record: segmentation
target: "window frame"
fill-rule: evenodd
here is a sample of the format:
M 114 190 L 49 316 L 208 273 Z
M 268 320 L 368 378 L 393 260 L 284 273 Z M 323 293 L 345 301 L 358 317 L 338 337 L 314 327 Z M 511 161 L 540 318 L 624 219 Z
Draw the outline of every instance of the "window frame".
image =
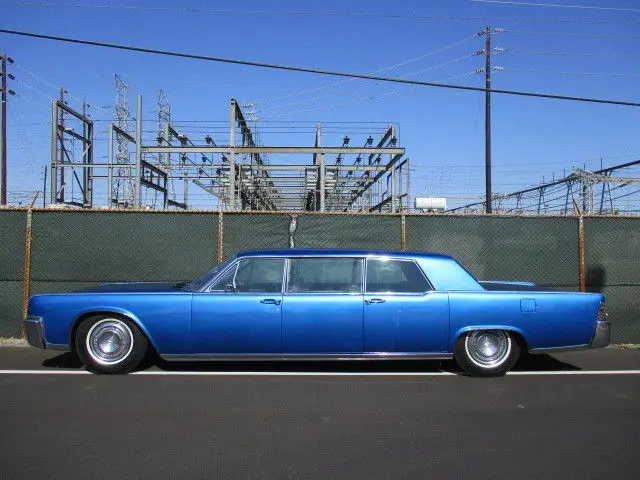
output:
M 274 294 L 283 295 L 286 283 L 287 265 L 287 257 L 277 256 L 253 256 L 251 257 L 240 257 L 227 268 L 213 279 L 211 281 L 203 291 L 204 293 L 221 294 L 230 294 L 235 295 L 239 294 L 248 295 L 270 295 Z M 243 260 L 262 260 L 260 259 L 283 260 L 283 270 L 282 275 L 281 288 L 279 292 L 242 292 L 219 290 L 214 290 L 213 287 L 217 280 L 233 269 L 234 270 L 233 281 L 235 285 L 235 280 L 239 266 Z
M 409 258 L 402 258 L 390 256 L 370 256 L 365 258 L 364 283 L 363 287 L 365 295 L 407 295 L 411 296 L 424 295 L 436 290 L 428 277 L 415 259 Z M 396 292 L 386 291 L 382 292 L 378 291 L 369 291 L 367 288 L 367 283 L 368 265 L 370 260 L 377 261 L 385 260 L 407 262 L 413 263 L 419 273 L 424 279 L 428 288 L 427 290 L 416 292 Z
M 366 267 L 365 257 L 356 255 L 336 256 L 332 256 L 310 255 L 306 256 L 302 255 L 297 255 L 286 258 L 285 275 L 284 288 L 283 293 L 286 295 L 352 295 L 352 296 L 364 294 L 365 284 L 365 265 Z M 291 268 L 291 261 L 297 259 L 316 259 L 333 260 L 340 259 L 359 260 L 361 267 L 360 274 L 360 290 L 357 292 L 293 292 L 289 291 L 289 284 Z

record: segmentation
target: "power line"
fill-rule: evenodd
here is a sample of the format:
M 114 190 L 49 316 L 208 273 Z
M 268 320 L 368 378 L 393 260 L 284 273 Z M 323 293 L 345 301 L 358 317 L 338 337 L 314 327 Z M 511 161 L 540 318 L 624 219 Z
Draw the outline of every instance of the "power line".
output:
M 459 45 L 471 39 L 476 38 L 475 34 L 461 40 L 428 52 L 417 57 L 386 67 L 370 72 L 374 74 L 394 69 L 420 60 L 432 55 L 442 52 Z M 269 103 L 276 101 L 317 91 L 354 81 L 354 79 L 344 80 L 327 85 L 314 88 L 274 98 L 253 102 L 255 105 Z
M 633 77 L 635 78 L 640 77 L 640 74 L 628 74 L 616 73 L 594 72 L 583 72 L 561 71 L 538 70 L 534 69 L 520 69 L 507 67 L 503 67 L 504 71 L 509 71 L 526 72 L 533 73 L 552 74 L 561 75 L 573 75 L 596 76 L 621 77 Z
M 472 2 L 481 3 L 488 3 L 509 5 L 528 6 L 537 6 L 559 8 L 581 9 L 590 10 L 615 11 L 618 12 L 633 12 L 640 13 L 640 9 L 630 8 L 608 7 L 579 5 L 557 4 L 541 3 L 527 2 L 503 0 L 471 0 Z
M 605 34 L 583 33 L 558 32 L 556 31 L 528 31 L 508 29 L 509 33 L 514 34 L 519 34 L 541 36 L 539 35 L 552 36 L 581 37 L 596 38 L 623 39 L 640 39 L 640 36 L 627 35 Z
M 322 100 L 344 94 L 356 92 L 375 87 L 379 83 L 375 83 L 372 85 L 368 85 L 354 89 L 343 91 L 341 91 L 327 95 L 285 104 L 268 109 L 260 110 L 258 111 L 265 112 L 279 110 L 286 107 L 299 105 L 316 101 Z M 437 65 L 401 75 L 397 78 L 405 78 L 410 75 L 414 75 L 420 73 L 433 70 L 445 66 L 473 57 L 474 54 L 463 56 Z M 349 80 L 350 82 L 355 80 Z
M 333 108 L 355 103 L 374 100 L 396 94 L 402 93 L 408 91 L 405 89 L 396 89 L 377 95 L 362 97 L 328 105 L 321 105 L 291 112 L 290 111 L 276 114 L 271 118 L 275 118 L 287 115 L 291 115 L 310 111 Z M 474 74 L 476 72 L 473 71 L 447 78 L 446 80 L 455 79 Z M 413 90 L 418 86 L 412 86 Z
M 546 55 L 569 56 L 607 57 L 616 58 L 623 58 L 640 59 L 640 56 L 635 55 L 621 54 L 605 54 L 601 53 L 579 52 L 569 52 L 549 50 L 530 50 L 512 49 L 508 49 L 507 52 L 526 53 L 531 54 Z
M 224 14 L 270 16 L 313 16 L 382 19 L 425 21 L 467 21 L 482 22 L 493 21 L 504 22 L 508 21 L 521 22 L 577 23 L 599 23 L 603 24 L 622 23 L 636 23 L 638 22 L 617 21 L 593 19 L 581 19 L 569 18 L 565 19 L 551 18 L 508 17 L 466 16 L 403 14 L 380 12 L 334 11 L 255 9 L 211 9 L 188 7 L 170 7 L 127 5 L 95 4 L 84 4 L 80 3 L 68 4 L 61 4 L 57 2 L 15 2 L 5 1 L 0 4 L 25 7 L 41 7 L 89 9 L 137 11 L 156 13 L 181 13 L 204 14 Z
M 459 90 L 486 92 L 486 88 L 402 79 L 390 77 L 384 77 L 351 73 L 307 68 L 302 67 L 274 64 L 192 54 L 124 45 L 47 35 L 6 29 L 0 29 L 0 33 L 72 43 L 161 55 L 239 65 L 249 66 L 279 70 L 292 71 L 348 78 L 355 78 L 413 85 L 428 86 Z M 640 107 L 640 103 L 634 102 L 570 96 L 498 89 L 492 89 L 491 93 L 539 98 L 555 99 L 593 103 L 630 106 Z

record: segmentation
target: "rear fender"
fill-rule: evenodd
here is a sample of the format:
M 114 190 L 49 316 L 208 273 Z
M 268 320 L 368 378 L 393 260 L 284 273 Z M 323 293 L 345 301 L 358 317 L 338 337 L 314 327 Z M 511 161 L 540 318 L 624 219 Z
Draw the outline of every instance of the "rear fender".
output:
M 524 347 L 528 350 L 529 341 L 527 337 L 523 331 L 519 328 L 515 327 L 511 325 L 503 325 L 497 324 L 495 325 L 476 325 L 466 326 L 456 331 L 452 338 L 450 347 L 450 351 L 453 351 L 458 340 L 463 334 L 470 331 L 481 330 L 502 330 L 516 333 L 523 339 L 526 344 Z

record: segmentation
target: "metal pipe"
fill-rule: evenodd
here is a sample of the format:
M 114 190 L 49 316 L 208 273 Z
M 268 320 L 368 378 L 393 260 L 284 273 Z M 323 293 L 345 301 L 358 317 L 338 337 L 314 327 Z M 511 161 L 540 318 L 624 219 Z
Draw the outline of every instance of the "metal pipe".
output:
M 31 206 L 27 211 L 26 227 L 25 232 L 25 249 L 24 260 L 23 283 L 22 308 L 22 318 L 26 318 L 28 311 L 28 304 L 30 288 L 31 255 L 32 233 L 32 211 Z M 23 327 L 22 332 L 22 337 L 25 338 L 25 332 Z
M 395 147 L 305 147 L 279 146 L 235 146 L 235 131 L 232 139 L 231 137 L 231 144 L 226 146 L 200 145 L 170 146 L 142 146 L 143 153 L 217 153 L 239 154 L 262 153 L 303 154 L 341 154 L 345 155 L 350 154 L 391 154 L 395 156 L 401 156 L 405 154 L 406 149 Z
M 235 151 L 231 150 L 229 159 L 230 167 L 229 202 L 231 209 L 237 209 L 235 192 L 236 186 L 236 174 Z M 232 99 L 230 107 L 230 143 L 231 147 L 235 147 L 236 106 L 236 101 Z
M 579 286 L 580 292 L 586 292 L 586 266 L 585 243 L 584 220 L 581 214 L 578 219 L 578 255 L 579 259 L 578 266 L 578 272 Z
M 113 185 L 113 133 L 115 125 L 110 124 L 108 131 L 108 142 L 107 165 L 107 198 L 108 206 L 111 207 L 113 200 L 112 183 Z
M 142 164 L 141 166 L 142 158 L 142 96 L 137 94 L 136 101 L 136 130 L 135 134 L 136 146 L 136 174 L 134 184 L 134 204 L 135 208 L 141 208 L 141 188 Z
M 50 163 L 51 170 L 50 187 L 50 196 L 51 198 L 50 203 L 54 205 L 57 204 L 57 133 L 58 111 L 58 102 L 52 99 L 51 133 L 52 137 L 51 138 Z

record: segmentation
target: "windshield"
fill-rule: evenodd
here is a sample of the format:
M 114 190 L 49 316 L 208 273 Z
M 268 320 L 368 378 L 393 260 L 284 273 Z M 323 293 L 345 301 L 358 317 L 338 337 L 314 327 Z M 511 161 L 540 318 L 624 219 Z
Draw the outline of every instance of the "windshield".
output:
M 193 291 L 199 291 L 207 284 L 216 276 L 224 270 L 235 258 L 231 258 L 219 264 L 211 270 L 201 276 L 186 284 L 183 288 L 184 290 Z

